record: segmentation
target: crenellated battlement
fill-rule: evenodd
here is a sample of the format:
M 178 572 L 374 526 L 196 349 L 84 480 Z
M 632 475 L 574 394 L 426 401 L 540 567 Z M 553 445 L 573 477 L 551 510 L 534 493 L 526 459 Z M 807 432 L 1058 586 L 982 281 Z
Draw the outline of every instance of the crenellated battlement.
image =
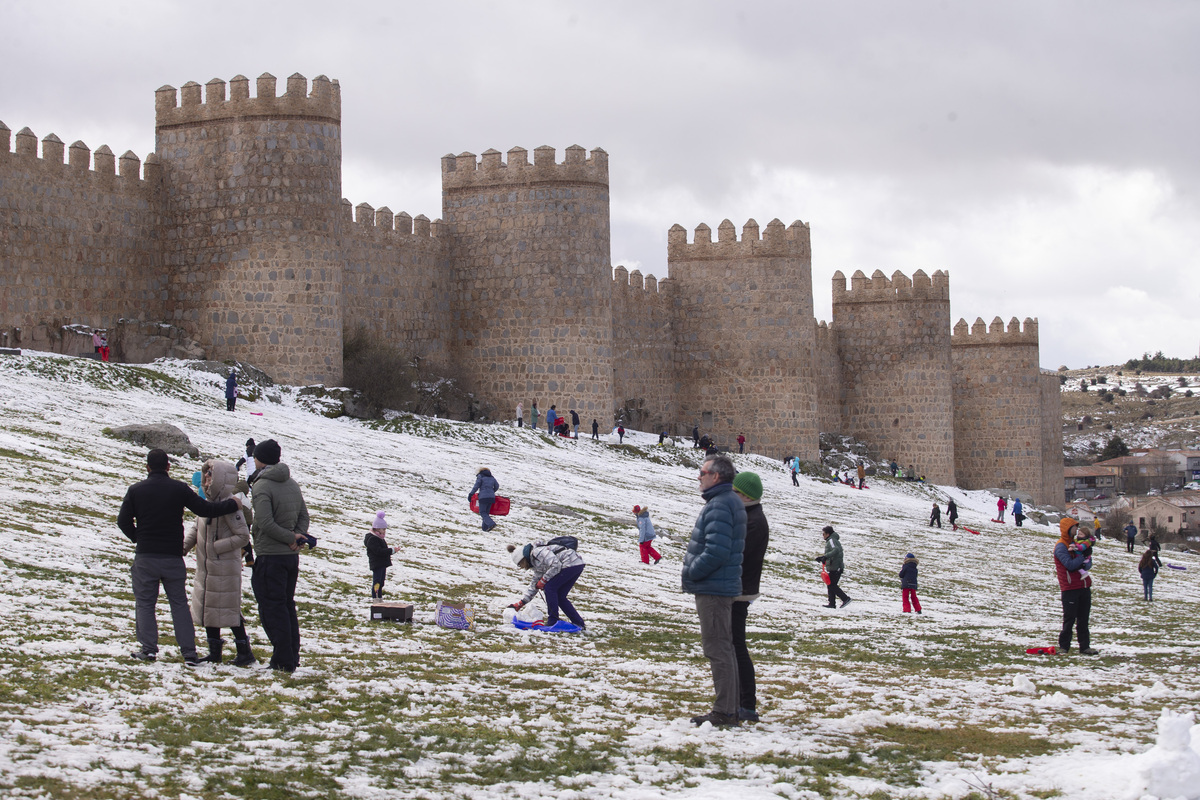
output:
M 1024 345 L 1039 346 L 1038 320 L 1026 317 L 1023 327 L 1016 317 L 1011 318 L 1006 329 L 1003 320 L 998 316 L 993 319 L 990 328 L 979 316 L 973 325 L 969 326 L 965 319 L 960 319 L 953 329 L 951 340 L 952 347 L 990 346 L 999 345 Z
M 722 221 L 718 227 L 718 239 L 713 241 L 711 228 L 703 222 L 696 227 L 693 242 L 689 244 L 687 230 L 677 223 L 668 230 L 668 261 L 719 260 L 787 256 L 811 258 L 810 228 L 808 224 L 797 220 L 787 227 L 777 218 L 768 223 L 761 235 L 758 223 L 752 218 L 743 225 L 742 235 L 739 240 L 734 224 L 728 219 Z
M 161 162 L 154 152 L 147 156 L 143 175 L 142 162 L 134 152 L 128 150 L 118 158 L 107 145 L 103 145 L 93 153 L 82 141 L 75 141 L 68 149 L 57 135 L 50 133 L 41 140 L 41 154 L 39 158 L 38 138 L 28 127 L 23 128 L 15 135 L 16 150 L 11 152 L 11 130 L 0 121 L 0 158 L 12 158 L 26 160 L 29 168 L 46 170 L 56 176 L 69 175 L 87 176 L 101 182 L 111 182 L 119 178 L 125 184 L 140 185 L 145 181 L 158 182 L 161 178 Z
M 321 75 L 313 79 L 310 93 L 307 79 L 298 73 L 287 78 L 285 93 L 277 96 L 277 78 L 266 72 L 256 80 L 256 95 L 250 97 L 250 79 L 238 74 L 227 83 L 216 77 L 203 86 L 190 80 L 179 89 L 166 84 L 155 92 L 156 129 L 214 121 L 271 117 L 304 118 L 340 126 L 341 118 L 341 96 L 338 82 Z
M 654 275 L 644 275 L 638 270 L 629 271 L 622 265 L 617 265 L 613 271 L 614 289 L 627 290 L 631 293 L 635 292 L 643 292 L 648 295 L 659 296 L 662 292 L 665 279 L 661 284 Z
M 443 191 L 485 188 L 496 186 L 525 185 L 556 183 L 608 185 L 608 153 L 600 148 L 593 149 L 590 154 L 581 146 L 573 145 L 565 149 L 565 161 L 557 163 L 555 148 L 548 146 L 535 147 L 533 163 L 529 161 L 528 150 L 517 146 L 508 151 L 506 161 L 498 150 L 488 149 L 476 160 L 475 154 L 466 151 L 458 155 L 448 154 L 442 157 Z
M 376 210 L 370 204 L 363 202 L 354 207 L 348 199 L 342 199 L 341 204 L 343 221 L 349 223 L 347 230 L 355 231 L 362 230 L 378 231 L 383 234 L 393 234 L 399 236 L 418 238 L 430 238 L 445 236 L 443 220 L 439 219 L 431 221 L 423 213 L 414 218 L 404 211 L 396 215 L 386 206 Z
M 931 277 L 921 270 L 914 272 L 911 279 L 899 271 L 894 272 L 890 279 L 877 269 L 869 279 L 861 270 L 856 270 L 850 280 L 850 289 L 847 288 L 845 275 L 839 270 L 834 273 L 832 280 L 833 304 L 893 302 L 904 300 L 949 300 L 949 273 L 938 269 Z

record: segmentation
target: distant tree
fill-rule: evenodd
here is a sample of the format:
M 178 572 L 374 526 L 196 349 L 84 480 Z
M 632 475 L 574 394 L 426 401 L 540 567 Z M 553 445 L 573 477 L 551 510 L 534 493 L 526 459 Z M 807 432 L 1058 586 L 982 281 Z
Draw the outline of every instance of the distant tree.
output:
M 1129 449 L 1119 435 L 1114 435 L 1110 439 L 1100 454 L 1099 459 L 1102 461 L 1129 455 Z
M 1064 374 L 1059 373 L 1061 374 L 1059 375 L 1060 381 L 1060 385 L 1065 385 L 1067 381 L 1067 376 Z
M 1185 391 L 1184 395 L 1189 398 L 1193 397 L 1193 390 L 1189 389 Z
M 1181 387 L 1187 387 L 1188 383 L 1186 377 L 1180 375 L 1177 379 L 1178 385 Z
M 1111 403 L 1114 401 L 1114 395 L 1110 390 L 1109 392 L 1105 392 L 1100 396 L 1104 402 Z
M 1080 390 L 1083 392 L 1088 392 L 1089 386 L 1087 380 L 1083 379 L 1080 383 Z
M 1107 376 L 1105 375 L 1101 375 L 1103 376 L 1099 376 L 1098 380 L 1100 384 L 1107 384 Z

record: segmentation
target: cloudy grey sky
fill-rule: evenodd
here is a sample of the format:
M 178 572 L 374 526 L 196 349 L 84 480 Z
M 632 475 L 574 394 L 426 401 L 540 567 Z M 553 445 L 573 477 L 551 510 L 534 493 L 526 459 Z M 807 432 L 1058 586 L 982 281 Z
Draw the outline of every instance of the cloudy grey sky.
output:
M 1194 357 L 1200 347 L 1200 213 L 1200 3 L 1014 0 L 1007 2 L 558 2 L 288 3 L 113 0 L 107 2 L 0 0 L 0 42 L 9 75 L 0 87 L 0 118 L 10 127 L 146 156 L 153 146 L 153 91 L 161 85 L 265 73 L 337 78 L 343 93 L 343 192 L 352 202 L 440 216 L 440 155 L 517 147 L 603 147 L 611 156 L 612 263 L 664 277 L 669 226 L 799 220 L 812 224 L 815 313 L 828 320 L 832 273 L 949 270 L 953 319 L 1039 317 L 1042 366 L 1109 364 L 1149 351 Z

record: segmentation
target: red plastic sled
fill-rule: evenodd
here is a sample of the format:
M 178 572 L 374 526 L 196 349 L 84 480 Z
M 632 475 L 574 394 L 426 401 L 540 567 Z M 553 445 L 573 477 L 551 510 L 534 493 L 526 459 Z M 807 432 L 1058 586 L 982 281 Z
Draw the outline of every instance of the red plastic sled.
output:
M 1056 647 L 1052 646 L 1048 647 L 1039 647 L 1027 648 L 1026 653 L 1032 655 L 1055 655 L 1057 652 Z
M 993 518 L 993 519 L 989 520 L 994 523 L 1002 524 L 1006 524 L 1005 521 Z
M 504 516 L 508 515 L 510 508 L 510 502 L 509 498 L 497 495 L 490 511 L 490 516 Z M 479 512 L 478 500 L 477 496 L 473 496 L 470 501 L 470 507 L 471 511 L 478 514 Z
M 831 576 L 827 569 L 826 565 L 822 562 L 821 569 L 821 578 L 824 584 L 829 585 L 831 582 Z
M 960 525 L 959 528 L 973 534 L 977 535 L 981 535 L 980 531 L 968 528 L 968 527 Z

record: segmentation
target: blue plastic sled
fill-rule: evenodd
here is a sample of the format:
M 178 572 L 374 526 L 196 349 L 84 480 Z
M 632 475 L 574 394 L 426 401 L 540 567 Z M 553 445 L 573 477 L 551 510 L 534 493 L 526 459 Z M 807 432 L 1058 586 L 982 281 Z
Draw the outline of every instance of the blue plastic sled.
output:
M 550 626 L 545 625 L 541 620 L 531 622 L 529 621 L 513 618 L 513 625 L 517 628 L 523 630 L 534 630 L 544 632 L 567 633 L 579 633 L 582 629 L 571 623 L 561 620 Z

